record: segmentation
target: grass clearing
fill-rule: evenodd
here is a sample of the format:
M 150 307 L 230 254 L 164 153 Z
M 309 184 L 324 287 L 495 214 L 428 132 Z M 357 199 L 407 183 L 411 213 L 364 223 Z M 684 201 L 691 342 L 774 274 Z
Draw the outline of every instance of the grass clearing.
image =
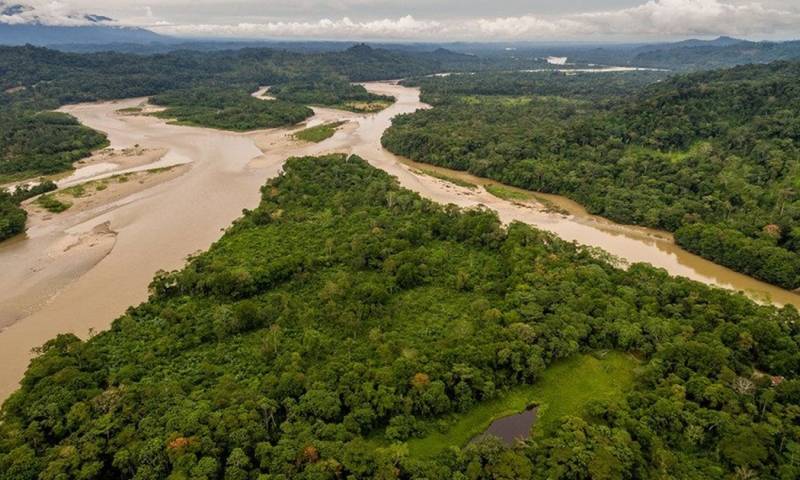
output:
M 624 393 L 631 388 L 638 361 L 629 354 L 618 352 L 602 352 L 588 355 L 578 355 L 551 365 L 534 385 L 525 385 L 511 390 L 500 397 L 481 404 L 466 412 L 447 419 L 445 427 L 422 438 L 407 441 L 410 455 L 418 457 L 432 457 L 452 446 L 464 446 L 471 439 L 485 430 L 494 420 L 521 412 L 535 402 L 539 407 L 533 435 L 545 435 L 555 427 L 563 416 L 581 416 L 589 402 L 597 399 L 614 400 L 623 398 Z
M 489 184 L 484 187 L 489 193 L 504 200 L 513 201 L 525 201 L 533 199 L 533 195 L 518 189 L 499 184 Z
M 318 143 L 334 135 L 338 127 L 344 124 L 346 122 L 340 121 L 338 122 L 332 122 L 323 124 L 305 129 L 298 132 L 293 135 L 296 139 L 307 142 Z
M 70 195 L 75 198 L 82 197 L 86 195 L 86 184 L 80 184 L 64 189 L 63 192 Z
M 487 104 L 496 104 L 504 106 L 512 106 L 528 104 L 532 101 L 532 97 L 528 96 L 493 95 L 465 95 L 460 97 L 460 101 L 468 105 Z
M 342 109 L 358 113 L 373 113 L 381 111 L 391 106 L 393 102 L 384 100 L 376 100 L 368 102 L 360 101 L 347 102 L 341 105 Z M 338 106 L 333 108 L 339 108 Z
M 119 114 L 126 115 L 137 115 L 142 113 L 144 108 L 140 107 L 127 107 L 117 110 L 118 115 Z

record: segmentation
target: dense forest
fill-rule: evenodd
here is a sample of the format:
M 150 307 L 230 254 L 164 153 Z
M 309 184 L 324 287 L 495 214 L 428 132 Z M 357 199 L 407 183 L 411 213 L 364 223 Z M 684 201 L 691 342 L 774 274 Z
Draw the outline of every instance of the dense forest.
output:
M 635 86 L 642 78 L 625 81 L 597 74 L 566 76 L 551 73 L 541 74 L 534 80 L 519 80 L 516 73 L 499 80 L 504 74 L 457 75 L 419 80 L 425 99 L 437 107 L 397 118 L 382 140 L 386 148 L 415 160 L 462 170 L 528 189 L 566 195 L 586 205 L 591 212 L 622 222 L 645 225 L 675 232 L 677 241 L 685 248 L 744 273 L 790 289 L 800 288 L 800 93 L 800 63 L 782 62 L 670 77 L 647 85 Z M 630 95 L 620 95 L 619 85 L 631 86 Z
M 247 90 L 226 88 L 195 87 L 187 90 L 174 90 L 150 97 L 150 102 L 167 108 L 156 115 L 162 118 L 173 119 L 182 124 L 195 125 L 238 131 L 245 131 L 263 128 L 272 128 L 292 125 L 300 122 L 313 115 L 313 111 L 304 105 L 280 100 L 267 100 L 254 98 Z
M 282 174 L 262 188 L 262 204 L 239 219 L 209 251 L 193 257 L 183 271 L 159 274 L 151 285 L 151 298 L 115 321 L 111 329 L 84 341 L 65 334 L 44 344 L 26 374 L 21 389 L 6 401 L 0 414 L 0 479 L 181 479 L 489 478 L 500 479 L 797 478 L 800 474 L 798 411 L 800 400 L 800 318 L 796 309 L 759 306 L 743 296 L 691 282 L 639 263 L 624 271 L 609 264 L 601 254 L 518 223 L 503 227 L 494 213 L 437 205 L 399 187 L 393 178 L 356 157 L 290 158 Z M 553 422 L 554 428 L 508 449 L 490 438 L 468 445 L 453 445 L 432 458 L 411 455 L 404 441 L 435 433 L 444 419 L 466 414 L 520 385 L 533 384 L 558 360 L 603 350 L 634 353 L 641 361 L 633 383 L 617 402 L 599 401 Z
M 674 44 L 658 45 L 637 49 L 629 61 L 630 65 L 664 68 L 683 71 L 716 69 L 748 64 L 768 63 L 776 61 L 795 61 L 800 60 L 800 41 L 774 42 L 755 42 L 743 40 L 722 38 L 715 41 L 706 42 L 698 41 L 678 42 Z
M 479 74 L 452 74 L 444 76 L 434 76 L 418 77 L 403 81 L 405 85 L 421 87 L 422 101 L 435 105 L 463 102 L 473 97 L 548 97 L 552 96 L 604 102 L 611 98 L 630 95 L 645 86 L 668 77 L 670 72 L 648 71 L 609 72 L 599 74 L 592 74 L 568 72 L 483 72 Z
M 21 233 L 25 230 L 25 225 L 27 218 L 27 212 L 20 205 L 23 201 L 33 197 L 57 189 L 56 185 L 52 181 L 44 180 L 36 184 L 28 186 L 18 186 L 12 191 L 0 190 L 0 241 L 4 240 Z
M 269 94 L 279 99 L 307 105 L 317 105 L 359 112 L 370 112 L 380 110 L 393 103 L 395 99 L 391 96 L 379 95 L 368 92 L 362 85 L 352 84 L 346 78 L 338 77 L 321 77 L 316 75 L 311 78 L 304 78 L 276 85 L 270 89 Z
M 92 151 L 108 145 L 105 135 L 83 126 L 73 117 L 62 113 L 48 112 L 13 111 L 0 113 L 0 181 L 54 173 L 70 169 L 75 161 L 89 155 Z

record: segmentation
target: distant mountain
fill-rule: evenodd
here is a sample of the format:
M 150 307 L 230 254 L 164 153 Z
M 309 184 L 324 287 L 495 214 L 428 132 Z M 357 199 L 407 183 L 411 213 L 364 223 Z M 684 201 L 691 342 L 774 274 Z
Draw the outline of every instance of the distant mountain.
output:
M 68 44 L 149 43 L 171 41 L 170 37 L 163 36 L 145 29 L 120 25 L 113 19 L 103 15 L 65 11 L 61 4 L 55 3 L 40 7 L 16 3 L 7 3 L 0 0 L 0 44 L 9 45 L 18 45 L 29 44 L 42 46 Z
M 124 43 L 147 43 L 171 41 L 170 37 L 160 35 L 145 29 L 129 27 L 107 26 L 58 26 L 36 25 L 16 25 L 0 24 L 0 44 L 7 45 L 19 45 L 30 44 L 40 46 L 50 46 L 64 44 L 101 44 Z
M 638 49 L 629 63 L 636 66 L 666 68 L 678 70 L 699 70 L 723 68 L 746 64 L 767 63 L 780 60 L 800 60 L 800 41 L 774 42 L 754 42 L 734 39 L 727 37 L 722 37 L 711 41 L 692 40 L 663 45 L 650 49 Z
M 715 39 L 711 40 L 690 39 L 676 42 L 644 45 L 636 48 L 633 51 L 640 52 L 663 50 L 667 50 L 679 48 L 710 47 L 725 47 L 745 43 L 755 43 L 749 41 L 726 36 L 721 36 Z

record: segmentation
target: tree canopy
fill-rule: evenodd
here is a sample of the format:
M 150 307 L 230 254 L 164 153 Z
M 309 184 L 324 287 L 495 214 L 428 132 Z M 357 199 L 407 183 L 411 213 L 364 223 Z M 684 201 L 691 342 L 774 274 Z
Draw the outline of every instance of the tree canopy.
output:
M 791 290 L 800 287 L 800 133 L 800 91 L 796 79 L 800 71 L 800 63 L 780 62 L 678 76 L 654 83 L 597 74 L 576 75 L 534 74 L 531 80 L 519 80 L 518 75 L 484 74 L 454 76 L 422 80 L 423 96 L 437 108 L 398 117 L 382 139 L 387 148 L 414 160 L 462 170 L 531 190 L 562 194 L 582 203 L 592 212 L 620 222 L 650 226 L 675 232 L 677 241 L 685 248 L 737 270 Z
M 640 263 L 622 271 L 606 261 L 603 255 L 519 223 L 504 227 L 490 211 L 440 206 L 399 187 L 394 179 L 354 156 L 289 159 L 282 175 L 264 185 L 260 206 L 241 217 L 209 251 L 193 257 L 184 270 L 156 275 L 149 300 L 115 321 L 111 329 L 84 341 L 66 334 L 45 343 L 24 377 L 21 389 L 6 401 L 0 414 L 0 479 L 210 478 L 500 478 L 504 479 L 647 478 L 727 478 L 744 473 L 765 478 L 795 478 L 800 474 L 798 417 L 800 356 L 798 311 L 755 304 L 743 296 L 682 279 Z M 409 454 L 404 441 L 436 430 L 438 419 L 499 397 L 515 386 L 534 383 L 555 360 L 600 349 L 634 352 L 643 362 L 632 388 L 621 400 L 592 402 L 581 415 L 561 418 L 547 435 L 509 449 L 489 440 L 422 459 Z

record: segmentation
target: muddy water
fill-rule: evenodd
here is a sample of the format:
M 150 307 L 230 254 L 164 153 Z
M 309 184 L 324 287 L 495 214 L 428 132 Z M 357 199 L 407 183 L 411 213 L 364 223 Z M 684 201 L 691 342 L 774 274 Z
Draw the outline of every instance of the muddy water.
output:
M 169 125 L 154 117 L 118 116 L 117 109 L 139 105 L 141 99 L 120 102 L 78 105 L 63 108 L 89 126 L 107 133 L 112 147 L 120 149 L 138 145 L 168 149 L 168 153 L 155 163 L 137 169 L 189 163 L 187 171 L 178 177 L 110 204 L 75 213 L 68 211 L 40 224 L 31 225 L 26 236 L 0 245 L 0 329 L 0 400 L 15 389 L 31 357 L 30 350 L 60 333 L 71 332 L 84 337 L 92 330 L 105 329 L 130 306 L 146 300 L 148 283 L 157 271 L 180 268 L 189 254 L 209 247 L 245 208 L 254 208 L 259 202 L 259 187 L 269 178 L 277 175 L 286 156 L 322 153 L 328 145 L 300 144 L 290 140 L 285 130 L 240 134 Z M 346 117 L 350 114 L 319 110 L 317 118 Z M 100 168 L 90 179 L 100 178 L 116 173 Z M 257 142 L 269 145 L 267 153 L 257 147 Z M 341 140 L 339 134 L 330 139 L 335 146 Z
M 800 304 L 798 295 L 773 287 L 708 262 L 677 248 L 666 233 L 618 225 L 588 215 L 577 206 L 555 196 L 550 199 L 571 211 L 571 216 L 549 213 L 538 204 L 503 201 L 480 188 L 471 191 L 420 173 L 380 147 L 380 138 L 393 116 L 423 108 L 417 90 L 386 83 L 366 84 L 372 92 L 393 95 L 398 102 L 376 115 L 362 115 L 318 108 L 309 124 L 338 120 L 350 120 L 333 137 L 316 145 L 292 141 L 286 129 L 243 134 L 172 125 L 152 117 L 117 115 L 116 110 L 141 104 L 139 99 L 64 107 L 88 126 L 106 132 L 113 148 L 141 147 L 168 150 L 157 166 L 188 163 L 184 174 L 118 201 L 64 217 L 59 216 L 30 228 L 27 237 L 0 244 L 0 307 L 0 383 L 0 400 L 14 390 L 29 361 L 31 349 L 66 331 L 85 337 L 90 329 L 103 330 L 129 306 L 147 299 L 147 286 L 156 271 L 180 268 L 189 254 L 206 249 L 243 210 L 258 204 L 260 185 L 278 174 L 287 156 L 314 155 L 333 151 L 355 153 L 398 178 L 402 185 L 435 201 L 468 207 L 484 205 L 497 211 L 503 222 L 522 221 L 553 232 L 566 240 L 599 247 L 628 262 L 648 262 L 677 275 L 736 290 L 743 290 L 772 302 Z M 115 172 L 99 169 L 80 177 L 107 176 Z M 450 171 L 482 186 L 489 181 Z

